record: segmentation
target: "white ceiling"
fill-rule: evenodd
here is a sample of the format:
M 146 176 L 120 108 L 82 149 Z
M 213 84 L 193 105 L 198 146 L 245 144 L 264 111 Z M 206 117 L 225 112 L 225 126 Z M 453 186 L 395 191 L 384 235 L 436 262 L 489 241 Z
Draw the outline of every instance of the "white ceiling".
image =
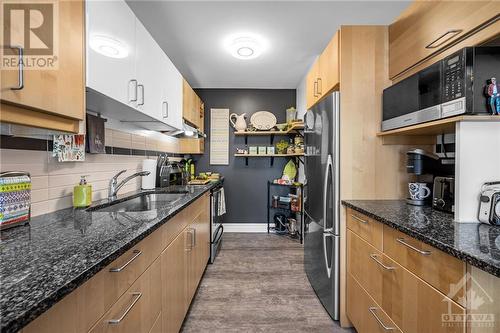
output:
M 404 1 L 164 1 L 128 0 L 129 5 L 190 84 L 196 88 L 296 88 L 317 55 L 321 52 L 340 25 L 355 24 L 390 24 L 410 2 Z M 270 41 L 270 48 L 256 60 L 240 60 L 232 57 L 222 46 L 223 39 L 228 35 L 244 31 L 258 33 Z

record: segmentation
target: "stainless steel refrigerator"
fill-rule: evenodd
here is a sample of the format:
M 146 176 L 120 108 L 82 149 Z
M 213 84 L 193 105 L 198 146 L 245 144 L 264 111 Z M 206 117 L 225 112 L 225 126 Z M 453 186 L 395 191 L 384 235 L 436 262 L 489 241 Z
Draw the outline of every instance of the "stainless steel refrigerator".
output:
M 307 187 L 304 205 L 305 209 L 304 240 L 304 259 L 305 269 L 310 283 L 324 307 L 334 320 L 339 320 L 339 269 L 340 232 L 339 211 L 340 207 L 339 198 L 339 107 L 340 97 L 339 92 L 335 92 L 325 98 L 305 114 L 305 171 Z

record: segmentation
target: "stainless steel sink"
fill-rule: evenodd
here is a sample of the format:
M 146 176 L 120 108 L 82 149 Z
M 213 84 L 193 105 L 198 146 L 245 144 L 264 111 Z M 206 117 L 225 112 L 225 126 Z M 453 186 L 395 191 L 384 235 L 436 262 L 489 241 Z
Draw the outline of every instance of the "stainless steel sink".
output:
M 135 212 L 148 211 L 152 210 L 169 205 L 173 204 L 186 195 L 186 192 L 181 192 L 179 193 L 146 193 L 129 199 L 121 202 L 106 204 L 108 205 L 91 208 L 90 207 L 89 211 L 101 212 Z

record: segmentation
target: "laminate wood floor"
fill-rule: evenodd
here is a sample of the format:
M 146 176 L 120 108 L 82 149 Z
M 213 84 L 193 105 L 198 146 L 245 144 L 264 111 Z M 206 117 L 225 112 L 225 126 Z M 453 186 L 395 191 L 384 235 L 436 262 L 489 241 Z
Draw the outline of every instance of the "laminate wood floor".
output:
M 221 250 L 214 264 L 208 266 L 182 328 L 182 333 L 203 332 L 313 332 L 323 333 L 352 332 L 354 331 L 341 329 L 329 316 L 320 303 L 308 281 L 303 266 L 303 247 L 299 243 L 285 237 L 271 234 L 225 233 Z

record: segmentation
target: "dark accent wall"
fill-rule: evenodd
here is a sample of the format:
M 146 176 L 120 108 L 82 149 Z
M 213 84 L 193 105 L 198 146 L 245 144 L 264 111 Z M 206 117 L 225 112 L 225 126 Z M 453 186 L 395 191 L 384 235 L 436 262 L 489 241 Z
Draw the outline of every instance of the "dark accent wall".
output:
M 285 122 L 286 116 L 286 109 L 296 104 L 296 91 L 292 89 L 195 89 L 196 92 L 205 103 L 205 131 L 208 137 L 205 141 L 205 155 L 197 157 L 197 172 L 211 171 L 221 173 L 225 178 L 224 185 L 226 197 L 227 214 L 224 219 L 224 223 L 267 223 L 267 181 L 281 177 L 283 167 L 289 159 L 283 158 L 274 158 L 274 167 L 270 167 L 270 158 L 249 158 L 248 166 L 245 165 L 245 158 L 233 157 L 237 147 L 245 147 L 245 140 L 243 136 L 234 136 L 234 130 L 230 124 L 229 147 L 229 166 L 209 165 L 210 158 L 209 154 L 210 150 L 210 108 L 229 108 L 230 112 L 238 114 L 246 113 L 247 125 L 253 113 L 259 111 L 269 111 L 276 115 L 278 123 Z M 248 146 L 270 146 L 270 137 L 264 136 L 262 137 L 248 137 Z M 274 144 L 282 138 L 288 139 L 288 137 L 275 136 Z

